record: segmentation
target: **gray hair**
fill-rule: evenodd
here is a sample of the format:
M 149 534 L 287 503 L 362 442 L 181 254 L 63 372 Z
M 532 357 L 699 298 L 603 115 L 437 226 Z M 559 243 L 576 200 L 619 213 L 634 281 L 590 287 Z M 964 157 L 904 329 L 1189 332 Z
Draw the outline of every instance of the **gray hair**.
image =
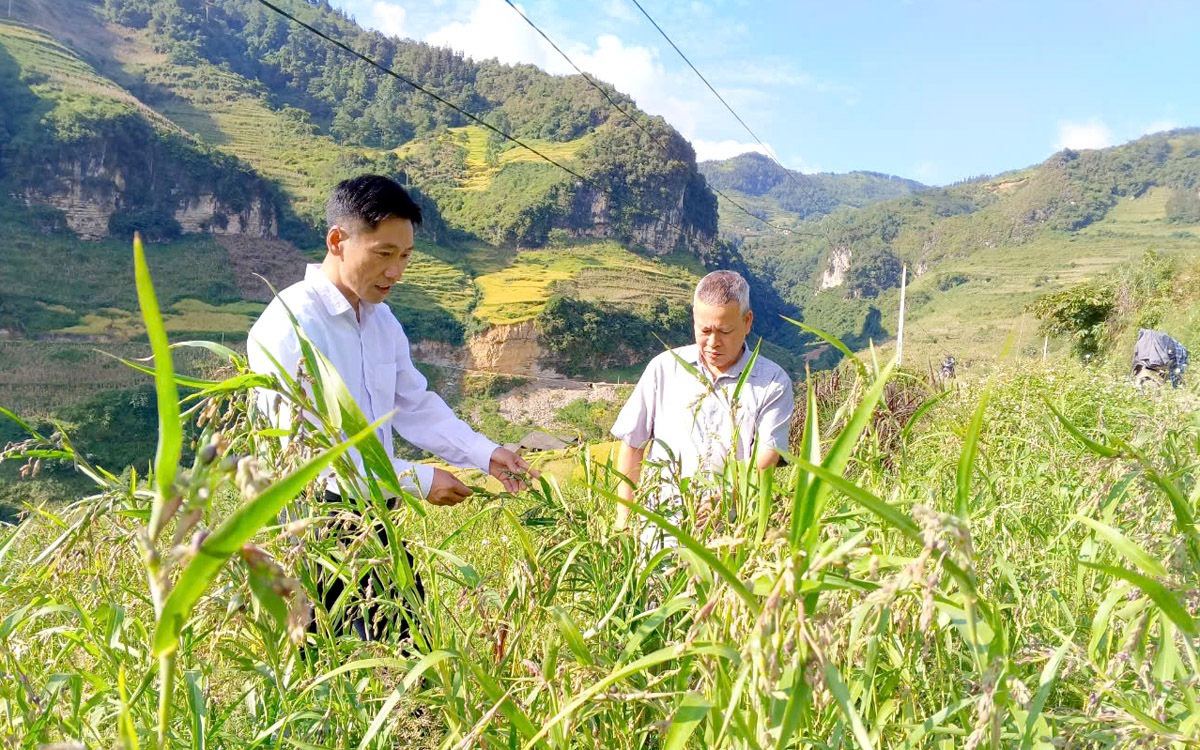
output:
M 693 300 L 693 305 L 700 303 L 713 306 L 722 306 L 736 302 L 739 307 L 739 312 L 744 314 L 750 310 L 749 286 L 746 280 L 737 272 L 726 270 L 718 270 L 708 274 L 698 283 Z

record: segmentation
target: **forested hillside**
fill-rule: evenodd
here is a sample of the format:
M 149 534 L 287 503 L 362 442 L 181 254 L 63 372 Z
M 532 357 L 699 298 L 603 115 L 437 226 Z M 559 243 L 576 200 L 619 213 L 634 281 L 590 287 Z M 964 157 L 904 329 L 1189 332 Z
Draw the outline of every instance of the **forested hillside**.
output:
M 710 185 L 736 201 L 756 216 L 765 220 L 790 226 L 797 222 L 827 215 L 840 208 L 862 208 L 873 203 L 903 196 L 925 188 L 920 182 L 872 172 L 853 172 L 844 174 L 814 173 L 805 174 L 785 169 L 766 155 L 751 152 L 725 160 L 700 163 L 700 170 Z M 736 238 L 767 231 L 764 225 L 731 205 L 723 205 L 721 231 Z
M 639 120 L 636 128 L 581 77 L 552 77 L 535 68 L 474 62 L 446 50 L 363 31 L 326 3 L 292 2 L 289 10 L 587 178 L 581 181 L 408 86 L 369 67 L 254 2 L 167 0 L 29 0 L 0 29 L 0 94 L 5 104 L 0 129 L 0 178 L 5 198 L 0 217 L 14 238 L 4 250 L 11 291 L 0 306 L 6 336 L 136 336 L 137 321 L 121 295 L 105 295 L 125 282 L 127 267 L 96 263 L 85 308 L 44 288 L 80 238 L 94 244 L 88 258 L 121 257 L 120 241 L 138 229 L 167 255 L 183 234 L 216 235 L 222 244 L 196 242 L 218 255 L 246 250 L 241 238 L 284 238 L 308 252 L 317 252 L 324 196 L 337 180 L 366 170 L 393 174 L 414 190 L 425 207 L 422 252 L 410 276 L 404 317 L 415 337 L 456 343 L 502 319 L 473 314 L 484 278 L 515 258 L 514 248 L 546 248 L 553 255 L 574 244 L 613 239 L 632 252 L 678 258 L 692 271 L 738 259 L 716 241 L 716 202 L 696 168 L 692 147 L 659 118 L 647 117 L 616 91 L 606 92 Z M 239 301 L 208 290 L 244 286 L 245 276 L 268 269 L 216 263 L 192 279 L 191 312 L 175 311 L 174 331 L 239 336 L 256 308 L 211 310 L 203 317 L 196 305 L 230 305 Z M 257 263 L 280 259 L 285 247 L 260 243 L 247 251 Z M 555 293 L 549 277 L 529 300 L 513 300 L 540 309 Z M 625 311 L 649 326 L 655 315 L 648 305 Z M 592 298 L 595 315 L 614 314 L 605 300 Z M 601 252 L 607 263 L 638 265 Z M 292 278 L 267 272 L 277 286 Z
M 917 324 L 909 333 L 935 350 L 998 353 L 1006 339 L 1032 320 L 1025 307 L 1038 295 L 1094 275 L 1118 263 L 1141 257 L 1145 252 L 1194 254 L 1200 252 L 1200 128 L 1151 135 L 1115 148 L 1085 151 L 1064 150 L 1033 167 L 940 188 L 930 188 L 856 209 L 842 208 L 827 216 L 791 224 L 788 232 L 763 229 L 739 242 L 740 251 L 757 274 L 771 282 L 786 301 L 802 309 L 805 320 L 861 347 L 894 336 L 902 268 L 907 265 L 911 283 L 910 314 Z M 721 220 L 742 221 L 724 212 Z M 1036 337 L 1031 326 L 1026 339 Z

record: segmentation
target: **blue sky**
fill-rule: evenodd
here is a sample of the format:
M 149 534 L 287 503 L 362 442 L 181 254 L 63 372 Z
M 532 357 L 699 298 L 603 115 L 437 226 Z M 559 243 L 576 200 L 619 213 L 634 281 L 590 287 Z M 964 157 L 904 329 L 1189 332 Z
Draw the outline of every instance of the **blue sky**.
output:
M 642 4 L 786 166 L 807 171 L 872 170 L 939 184 L 1036 164 L 1061 147 L 1094 148 L 1122 143 L 1152 131 L 1200 124 L 1200 3 L 1195 0 L 860 0 L 787 2 L 780 0 L 641 0 Z M 628 0 L 525 0 L 518 5 L 587 71 L 633 96 L 643 110 L 663 116 L 695 144 L 699 158 L 721 158 L 760 148 Z M 558 75 L 573 71 L 503 0 L 331 0 L 366 26 L 397 36 L 453 47 L 475 58 L 532 63 Z

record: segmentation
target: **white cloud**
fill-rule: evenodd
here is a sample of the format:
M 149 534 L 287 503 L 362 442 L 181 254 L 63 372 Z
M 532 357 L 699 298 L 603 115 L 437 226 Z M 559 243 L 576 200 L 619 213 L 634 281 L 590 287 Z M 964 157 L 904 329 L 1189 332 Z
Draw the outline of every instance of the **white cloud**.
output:
M 696 138 L 691 141 L 696 153 L 697 161 L 720 160 L 727 159 L 742 154 L 751 152 L 769 155 L 766 149 L 755 142 L 742 142 L 732 139 L 715 141 Z
M 928 185 L 936 184 L 937 177 L 940 171 L 938 167 L 935 163 L 928 161 L 919 163 L 913 171 L 913 179 Z
M 404 38 L 409 35 L 405 24 L 406 18 L 406 10 L 398 4 L 389 2 L 377 1 L 370 6 L 369 13 L 370 17 L 365 23 L 384 34 L 395 37 Z
M 608 0 L 604 4 L 603 8 L 606 14 L 617 20 L 628 22 L 636 20 L 636 16 L 630 6 L 623 0 Z
M 765 152 L 759 144 L 728 139 L 707 140 L 699 136 L 731 132 L 739 126 L 688 69 L 666 70 L 657 48 L 627 43 L 614 33 L 599 34 L 591 44 L 569 41 L 554 32 L 552 18 L 533 17 L 582 70 L 631 97 L 642 111 L 661 116 L 694 144 L 699 159 L 721 159 L 750 151 Z M 502 0 L 470 0 L 466 19 L 451 22 L 424 35 L 423 40 L 434 45 L 451 47 L 476 60 L 495 58 L 506 64 L 531 63 L 554 75 L 575 74 L 574 68 Z M 758 122 L 770 117 L 775 99 L 750 79 L 739 80 L 737 85 L 723 86 L 723 94 L 747 121 Z M 775 66 L 765 85 L 798 85 L 821 90 L 822 84 L 784 66 Z M 633 13 L 625 0 L 608 0 L 603 7 L 608 16 L 619 19 Z
M 495 58 L 505 64 L 530 63 L 556 74 L 571 72 L 569 67 L 529 25 L 502 0 L 479 0 L 465 21 L 452 22 L 426 35 L 424 41 L 437 46 L 451 47 L 476 60 Z
M 1059 138 L 1055 148 L 1060 149 L 1066 148 L 1078 150 L 1083 149 L 1098 149 L 1110 146 L 1113 142 L 1113 134 L 1110 128 L 1098 119 L 1093 118 L 1084 123 L 1059 122 Z
M 1143 132 L 1143 135 L 1173 130 L 1180 126 L 1177 122 L 1170 120 L 1161 120 L 1152 123 L 1145 128 Z

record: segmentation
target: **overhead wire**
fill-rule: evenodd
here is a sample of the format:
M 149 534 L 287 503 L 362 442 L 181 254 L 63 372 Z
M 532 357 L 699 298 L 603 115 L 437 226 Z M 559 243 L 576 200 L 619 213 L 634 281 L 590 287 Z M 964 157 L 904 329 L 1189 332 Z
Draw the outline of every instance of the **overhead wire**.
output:
M 583 70 L 519 7 L 511 0 L 505 0 L 506 4 L 515 12 L 536 32 L 591 86 L 601 93 L 611 106 L 637 127 L 660 147 L 665 155 L 669 157 L 670 153 L 668 146 L 660 137 L 652 133 L 637 119 L 617 102 L 604 87 Z M 708 184 L 710 189 L 746 215 L 778 232 L 791 233 L 792 229 L 778 226 L 752 212 L 715 186 Z
M 408 85 L 477 124 L 517 145 L 579 180 L 604 193 L 614 200 L 620 202 L 619 198 L 611 188 L 605 186 L 550 157 L 516 137 L 483 120 L 478 116 L 462 108 L 368 56 L 359 52 L 343 42 L 330 36 L 267 0 L 255 0 L 260 4 L 380 71 Z M 686 237 L 714 249 L 719 249 L 717 242 L 691 232 L 685 227 L 656 212 L 644 208 L 633 201 L 624 201 L 625 205 L 643 215 L 661 222 L 679 231 Z
M 783 165 L 774 152 L 749 126 L 745 121 L 713 86 L 641 4 L 638 0 L 631 0 L 637 8 L 700 79 L 714 96 L 720 101 L 731 114 L 764 150 L 765 154 L 777 165 L 784 170 L 786 176 L 799 188 L 806 193 L 810 201 L 815 207 L 816 203 L 816 195 L 811 185 L 806 185 L 797 180 L 792 170 Z

